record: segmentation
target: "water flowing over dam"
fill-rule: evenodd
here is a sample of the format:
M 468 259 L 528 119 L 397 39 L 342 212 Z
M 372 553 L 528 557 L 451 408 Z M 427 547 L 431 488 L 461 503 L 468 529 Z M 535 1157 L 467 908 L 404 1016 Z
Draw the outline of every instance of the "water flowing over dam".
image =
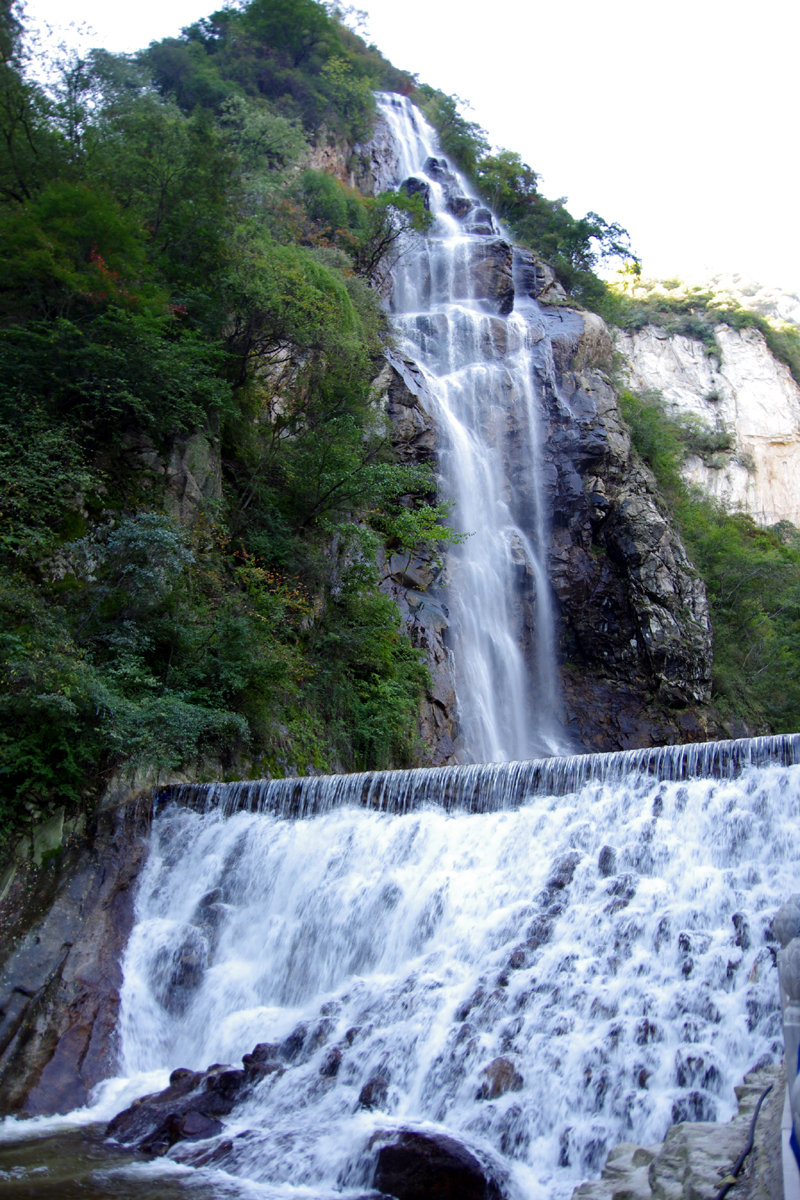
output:
M 608 1149 L 621 1140 L 654 1141 L 678 1119 L 727 1119 L 735 1109 L 733 1088 L 756 1061 L 780 1055 L 781 1035 L 769 919 L 794 888 L 800 849 L 798 739 L 767 739 L 715 745 L 688 770 L 680 749 L 664 751 L 654 774 L 644 754 L 631 757 L 625 774 L 598 762 L 572 790 L 520 796 L 514 806 L 448 812 L 428 799 L 402 813 L 320 803 L 316 815 L 287 819 L 266 802 L 259 813 L 228 803 L 220 786 L 204 812 L 164 800 L 142 882 L 137 925 L 126 955 L 121 1030 L 124 1070 L 130 1074 L 238 1061 L 260 1043 L 270 1043 L 279 1065 L 234 1110 L 218 1167 L 268 1186 L 269 1196 L 289 1196 L 302 1186 L 317 1196 L 361 1194 L 371 1186 L 375 1135 L 411 1128 L 453 1135 L 496 1172 L 509 1196 L 567 1196 L 578 1181 L 597 1172 Z

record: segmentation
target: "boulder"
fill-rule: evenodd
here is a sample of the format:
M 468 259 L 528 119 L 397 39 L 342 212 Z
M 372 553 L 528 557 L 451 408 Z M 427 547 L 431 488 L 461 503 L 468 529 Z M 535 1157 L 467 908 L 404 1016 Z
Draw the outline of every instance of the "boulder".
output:
M 496 1172 L 458 1141 L 447 1135 L 408 1130 L 400 1132 L 383 1132 L 374 1136 L 371 1145 L 378 1145 L 373 1187 L 400 1200 L 429 1200 L 432 1196 L 440 1200 L 504 1200 L 505 1193 Z
M 510 1059 L 500 1055 L 481 1070 L 481 1081 L 476 1098 L 483 1100 L 493 1100 L 511 1091 L 519 1091 L 523 1086 L 523 1079 Z
M 514 289 L 512 267 L 512 247 L 499 237 L 471 243 L 467 247 L 466 274 L 462 288 L 462 298 L 483 301 L 501 315 L 507 315 L 512 311 L 514 303 Z
M 204 1140 L 216 1136 L 224 1129 L 220 1118 L 228 1114 L 250 1084 L 245 1070 L 216 1065 L 205 1072 L 194 1072 L 183 1069 L 173 1070 L 168 1087 L 160 1092 L 143 1097 L 115 1117 L 108 1125 L 106 1135 L 114 1140 L 151 1155 L 162 1155 L 178 1142 Z
M 430 205 L 430 187 L 426 180 L 413 176 L 407 179 L 401 184 L 401 188 L 410 198 L 419 195 L 422 199 L 424 208 L 429 211 Z

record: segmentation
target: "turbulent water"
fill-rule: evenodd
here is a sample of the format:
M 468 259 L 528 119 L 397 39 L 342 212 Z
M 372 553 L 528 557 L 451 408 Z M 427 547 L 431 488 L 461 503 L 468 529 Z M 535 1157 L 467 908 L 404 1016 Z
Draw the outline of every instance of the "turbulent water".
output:
M 294 1055 L 283 1074 L 269 1077 L 233 1116 L 234 1146 L 224 1169 L 265 1186 L 269 1195 L 348 1193 L 370 1185 L 368 1143 L 374 1131 L 408 1125 L 447 1131 L 509 1173 L 511 1195 L 567 1195 L 576 1181 L 597 1172 L 609 1147 L 621 1140 L 653 1141 L 677 1118 L 726 1119 L 735 1111 L 733 1087 L 757 1060 L 780 1053 L 780 1027 L 768 921 L 795 884 L 799 842 L 800 768 L 766 766 L 727 780 L 656 781 L 642 773 L 494 812 L 449 814 L 430 806 L 401 815 L 344 807 L 299 820 L 242 811 L 228 817 L 169 805 L 157 820 L 139 902 L 139 919 L 126 956 L 121 1033 L 127 1073 L 236 1061 L 257 1043 L 290 1041 Z M 176 963 L 188 954 L 204 968 L 182 995 L 170 990 Z M 493 1097 L 486 1068 L 499 1057 L 509 1060 L 511 1089 Z M 371 1111 L 358 1104 L 366 1085 L 378 1088 L 379 1104 Z
M 567 745 L 560 726 L 552 600 L 546 566 L 550 530 L 542 490 L 540 397 L 542 372 L 552 374 L 552 354 L 540 310 L 533 300 L 513 295 L 510 253 L 490 212 L 471 196 L 467 185 L 440 154 L 434 133 L 411 103 L 394 95 L 381 100 L 381 111 L 392 132 L 396 157 L 394 182 L 424 193 L 434 219 L 429 235 L 408 241 L 393 270 L 392 309 L 394 327 L 404 340 L 403 349 L 423 370 L 427 401 L 435 418 L 442 494 L 454 502 L 454 526 L 469 534 L 468 541 L 450 555 L 448 600 L 463 753 L 468 761 L 501 761 L 562 752 Z

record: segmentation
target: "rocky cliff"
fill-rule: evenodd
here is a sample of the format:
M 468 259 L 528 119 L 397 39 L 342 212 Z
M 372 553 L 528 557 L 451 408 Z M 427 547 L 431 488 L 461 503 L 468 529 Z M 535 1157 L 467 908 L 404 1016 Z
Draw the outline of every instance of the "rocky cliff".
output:
M 502 317 L 511 312 L 516 299 L 541 306 L 535 359 L 546 433 L 542 470 L 551 515 L 550 576 L 557 601 L 567 726 L 577 747 L 608 749 L 700 739 L 718 732 L 701 714 L 710 694 L 711 638 L 704 587 L 693 568 L 651 476 L 633 452 L 609 377 L 614 349 L 609 331 L 598 317 L 568 308 L 563 290 L 547 266 L 498 235 L 489 215 L 483 240 L 471 243 L 463 280 L 453 280 L 455 293 Z M 435 763 L 451 761 L 458 739 L 458 723 L 449 657 L 446 577 L 422 560 L 409 564 L 388 563 L 386 584 L 404 612 L 416 643 L 425 650 L 434 683 L 423 712 L 421 731 Z M 426 402 L 424 375 L 410 362 L 395 357 L 382 381 L 385 406 L 394 423 L 396 450 L 407 461 L 436 459 L 436 429 Z M 397 153 L 385 127 L 380 124 L 374 141 L 361 152 L 360 185 L 382 189 L 397 178 Z M 451 211 L 466 225 L 483 220 L 479 203 L 457 194 L 445 160 L 436 160 Z M 506 436 L 511 477 L 524 489 L 530 463 L 515 453 L 515 413 L 508 411 Z M 493 357 L 501 356 L 505 323 L 498 321 L 491 335 Z M 521 577 L 519 604 L 533 609 L 525 595 L 532 581 Z M 414 192 L 417 179 L 402 185 Z
M 69 1111 L 86 1103 L 93 1086 L 113 1073 L 116 1063 L 116 1023 L 122 977 L 121 958 L 133 921 L 135 888 L 146 851 L 145 839 L 150 824 L 151 800 L 132 797 L 120 806 L 101 812 L 96 822 L 37 867 L 33 862 L 17 872 L 0 904 L 0 1114 L 38 1115 Z
M 702 711 L 710 695 L 711 637 L 705 588 L 692 566 L 651 475 L 635 454 L 608 375 L 612 348 L 609 334 L 598 317 L 560 309 L 548 313 L 557 369 L 550 382 L 542 381 L 548 412 L 547 454 L 553 516 L 552 579 L 560 610 L 565 696 L 570 727 L 584 746 L 600 749 L 696 740 L 709 735 L 712 729 Z
M 701 342 L 651 325 L 635 332 L 618 331 L 615 340 L 630 387 L 637 392 L 658 391 L 671 415 L 696 418 L 716 436 L 717 447 L 691 456 L 685 464 L 685 477 L 730 510 L 746 512 L 758 523 L 766 526 L 785 520 L 800 525 L 800 497 L 796 485 L 800 463 L 800 389 L 787 367 L 772 355 L 761 332 L 753 328 L 735 329 L 721 323 L 713 332 L 717 351 L 711 351 Z

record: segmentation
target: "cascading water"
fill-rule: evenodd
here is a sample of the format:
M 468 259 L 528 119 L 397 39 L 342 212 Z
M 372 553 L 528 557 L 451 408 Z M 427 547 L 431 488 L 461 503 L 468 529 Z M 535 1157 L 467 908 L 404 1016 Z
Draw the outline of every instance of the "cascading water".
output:
M 495 227 L 437 158 L 430 133 L 404 102 L 387 99 L 382 107 L 399 143 L 397 183 L 415 175 L 429 191 L 436 222 L 430 237 L 409 247 L 398 265 L 392 305 L 408 350 L 421 364 L 440 427 L 442 475 L 457 505 L 457 524 L 474 533 L 452 565 L 451 606 L 465 744 L 486 766 L 188 789 L 166 798 L 156 816 L 137 903 L 137 921 L 125 954 L 119 1033 L 122 1077 L 104 1084 L 96 1106 L 72 1121 L 104 1120 L 138 1094 L 162 1087 L 173 1069 L 237 1061 L 265 1043 L 263 1078 L 251 1077 L 217 1137 L 178 1144 L 144 1177 L 128 1166 L 93 1167 L 78 1189 L 81 1195 L 166 1196 L 187 1188 L 205 1196 L 362 1200 L 374 1183 L 375 1145 L 409 1129 L 450 1136 L 485 1165 L 509 1200 L 568 1197 L 575 1183 L 598 1173 L 606 1151 L 620 1141 L 653 1142 L 680 1118 L 726 1119 L 735 1111 L 734 1087 L 753 1063 L 782 1053 L 770 918 L 796 884 L 800 838 L 800 740 L 798 736 L 560 760 L 501 763 L 561 745 L 549 593 L 544 571 L 548 524 L 537 481 L 538 439 L 535 381 L 549 354 L 535 304 L 493 313 L 473 270 L 497 241 Z M 504 468 L 511 457 L 528 465 L 509 482 Z M 189 1185 L 176 1163 L 198 1162 Z M 37 1196 L 34 1167 L 20 1184 Z M 6 1125 L 2 1138 L 20 1137 L 19 1126 Z
M 424 195 L 434 220 L 428 236 L 409 239 L 393 270 L 392 305 L 393 325 L 404 341 L 403 349 L 422 368 L 428 401 L 436 421 L 442 493 L 454 503 L 454 525 L 471 536 L 450 555 L 448 598 L 462 753 L 468 761 L 502 761 L 563 752 L 567 746 L 561 727 L 552 602 L 546 567 L 549 533 L 541 482 L 540 423 L 536 368 L 547 369 L 549 345 L 540 311 L 534 300 L 514 298 L 512 251 L 488 210 L 471 196 L 465 183 L 439 154 L 434 133 L 409 101 L 397 96 L 381 97 L 381 111 L 392 132 L 397 161 L 393 184 Z
M 620 1141 L 653 1142 L 677 1119 L 727 1119 L 735 1109 L 733 1087 L 759 1058 L 780 1056 L 780 1029 L 769 919 L 795 885 L 800 842 L 800 765 L 746 766 L 745 743 L 739 743 L 738 778 L 665 780 L 631 768 L 625 776 L 599 766 L 595 780 L 558 797 L 544 791 L 509 809 L 448 813 L 429 804 L 401 814 L 337 806 L 295 821 L 269 811 L 224 813 L 224 794 L 204 813 L 168 802 L 155 824 L 151 854 L 142 880 L 138 922 L 126 954 L 121 1028 L 124 1068 L 131 1073 L 235 1061 L 265 1041 L 280 1064 L 231 1114 L 216 1167 L 266 1187 L 268 1196 L 362 1194 L 371 1184 L 374 1135 L 409 1128 L 452 1134 L 494 1169 L 508 1197 L 567 1196 L 578 1180 L 597 1172 L 609 1147 Z M 682 775 L 679 751 L 662 753 L 662 772 Z M 798 756 L 796 738 L 772 746 L 790 764 Z M 763 742 L 752 757 L 766 760 L 770 743 Z

